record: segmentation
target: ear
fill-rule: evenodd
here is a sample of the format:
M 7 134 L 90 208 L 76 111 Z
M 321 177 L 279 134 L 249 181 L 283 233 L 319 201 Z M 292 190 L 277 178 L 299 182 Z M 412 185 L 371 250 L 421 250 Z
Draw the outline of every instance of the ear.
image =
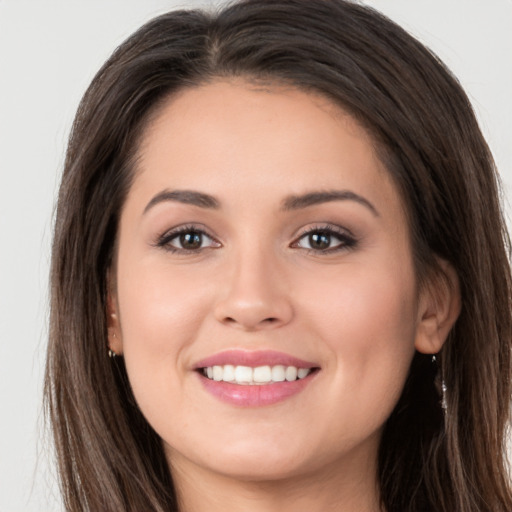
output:
M 441 350 L 451 329 L 460 314 L 461 302 L 459 280 L 455 269 L 446 261 L 438 259 L 438 267 L 427 280 L 420 293 L 418 312 L 418 322 L 416 332 L 415 347 L 418 352 L 429 354 L 436 354 Z
M 117 296 L 114 282 L 109 271 L 107 278 L 107 312 L 108 344 L 109 349 L 116 355 L 122 355 L 123 351 L 122 337 L 119 319 Z

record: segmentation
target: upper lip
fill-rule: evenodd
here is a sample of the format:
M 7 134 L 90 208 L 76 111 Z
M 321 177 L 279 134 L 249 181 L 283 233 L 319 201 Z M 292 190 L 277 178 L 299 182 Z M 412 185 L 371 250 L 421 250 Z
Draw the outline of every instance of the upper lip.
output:
M 221 366 L 226 365 L 255 367 L 267 365 L 270 366 L 280 365 L 287 366 L 294 366 L 298 368 L 315 368 L 319 366 L 312 362 L 306 361 L 282 352 L 270 350 L 264 350 L 252 351 L 235 349 L 220 352 L 199 361 L 194 365 L 194 369 L 210 367 L 218 365 Z

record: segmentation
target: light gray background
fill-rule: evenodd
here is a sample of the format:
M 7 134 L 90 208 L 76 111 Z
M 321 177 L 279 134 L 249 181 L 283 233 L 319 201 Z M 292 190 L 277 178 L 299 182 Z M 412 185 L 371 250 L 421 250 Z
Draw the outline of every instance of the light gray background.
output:
M 47 330 L 47 280 L 54 199 L 63 162 L 66 140 L 78 101 L 98 68 L 118 44 L 148 18 L 177 6 L 205 5 L 203 1 L 183 2 L 156 0 L 0 0 L 0 415 L 0 512 L 60 511 L 58 492 L 41 426 L 41 392 Z M 413 33 L 440 55 L 459 78 L 471 98 L 508 190 L 512 183 L 512 0 L 367 0 Z

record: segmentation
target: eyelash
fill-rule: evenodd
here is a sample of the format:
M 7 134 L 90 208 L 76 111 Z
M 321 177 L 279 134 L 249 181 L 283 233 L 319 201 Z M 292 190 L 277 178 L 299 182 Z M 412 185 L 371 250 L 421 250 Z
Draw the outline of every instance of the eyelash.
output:
M 289 247 L 300 248 L 299 244 L 302 240 L 315 234 L 324 235 L 328 237 L 330 242 L 332 238 L 338 239 L 340 243 L 334 247 L 330 247 L 325 249 L 318 249 L 301 247 L 309 253 L 316 254 L 330 254 L 355 248 L 357 241 L 355 237 L 347 230 L 331 224 L 325 224 L 316 226 L 304 230 L 301 234 Z M 185 225 L 167 232 L 160 236 L 154 245 L 172 253 L 191 254 L 197 254 L 205 249 L 212 248 L 212 246 L 204 247 L 200 247 L 197 249 L 190 249 L 175 247 L 170 243 L 177 239 L 180 235 L 189 234 L 198 234 L 202 238 L 207 237 L 214 243 L 213 249 L 222 246 L 215 238 L 207 233 L 204 228 L 193 225 Z
M 198 249 L 192 249 L 180 248 L 172 246 L 171 242 L 176 239 L 181 235 L 194 233 L 199 235 L 203 238 L 206 237 L 212 240 L 220 248 L 220 243 L 212 236 L 207 233 L 204 228 L 193 225 L 186 225 L 174 229 L 165 233 L 159 237 L 155 245 L 172 253 L 190 254 L 194 253 L 196 254 L 209 247 L 201 247 Z
M 337 238 L 340 243 L 334 247 L 330 247 L 326 249 L 302 248 L 308 251 L 308 253 L 317 254 L 330 254 L 353 249 L 357 246 L 357 239 L 347 230 L 331 224 L 325 224 L 323 225 L 318 225 L 303 231 L 296 241 L 291 244 L 292 247 L 298 247 L 300 241 L 315 234 L 327 235 L 330 238 Z

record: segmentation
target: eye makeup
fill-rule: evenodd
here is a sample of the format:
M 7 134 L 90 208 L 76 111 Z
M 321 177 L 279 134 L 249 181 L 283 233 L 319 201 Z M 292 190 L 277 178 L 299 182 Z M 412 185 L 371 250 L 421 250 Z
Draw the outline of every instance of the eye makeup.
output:
M 200 252 L 205 249 L 212 248 L 218 248 L 222 246 L 213 236 L 209 234 L 203 225 L 187 224 L 172 229 L 159 236 L 154 246 L 161 248 L 172 253 L 179 253 L 183 254 Z
M 354 248 L 358 242 L 351 232 L 344 228 L 330 223 L 325 224 L 320 224 L 304 229 L 301 234 L 289 247 L 306 249 L 309 252 L 319 254 L 330 254 Z
M 289 246 L 290 248 L 306 250 L 307 252 L 320 255 L 325 254 L 331 254 L 352 249 L 357 245 L 357 240 L 351 232 L 345 228 L 329 223 L 322 223 L 303 229 L 301 233 Z M 153 245 L 172 253 L 187 254 L 196 254 L 206 249 L 215 249 L 223 246 L 203 225 L 191 224 L 186 224 L 167 231 L 158 237 Z

